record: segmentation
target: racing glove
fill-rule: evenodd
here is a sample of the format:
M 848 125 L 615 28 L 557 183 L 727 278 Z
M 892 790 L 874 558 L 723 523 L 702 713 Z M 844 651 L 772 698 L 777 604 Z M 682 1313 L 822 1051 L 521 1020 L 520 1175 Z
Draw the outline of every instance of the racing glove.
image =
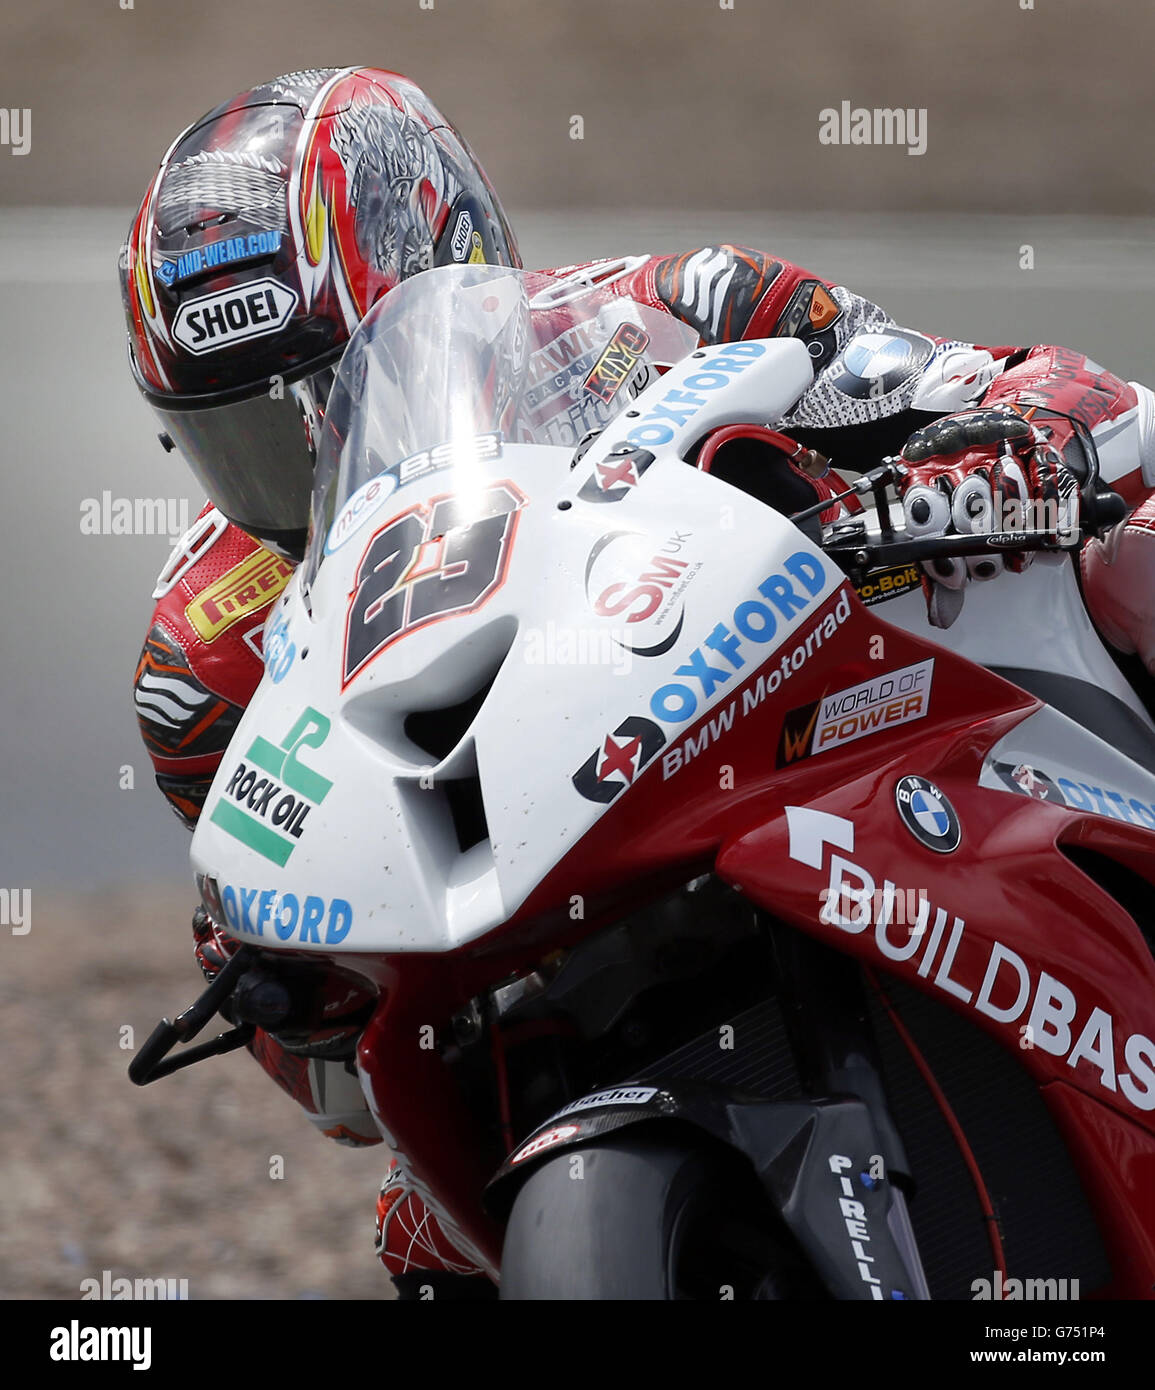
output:
M 907 532 L 913 538 L 989 533 L 1000 538 L 1001 552 L 967 557 L 938 558 L 923 563 L 923 587 L 932 626 L 949 627 L 961 611 L 967 581 L 990 581 L 1006 570 L 1019 573 L 1033 562 L 1035 551 L 1014 548 L 1015 532 L 1046 532 L 1058 548 L 1076 549 L 1080 541 L 1079 482 L 1045 434 L 1010 405 L 966 411 L 937 420 L 912 433 L 900 453 L 908 472 L 899 487 Z

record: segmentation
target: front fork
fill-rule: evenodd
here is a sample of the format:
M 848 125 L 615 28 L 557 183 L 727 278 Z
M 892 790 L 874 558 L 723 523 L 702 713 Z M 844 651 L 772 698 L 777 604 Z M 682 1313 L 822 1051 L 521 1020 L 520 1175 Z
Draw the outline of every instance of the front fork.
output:
M 772 936 L 779 977 L 779 997 L 804 1089 L 814 1097 L 854 1096 L 864 1103 L 867 1122 L 853 1144 L 855 1158 L 848 1153 L 826 1155 L 823 1160 L 837 1186 L 837 1198 L 861 1277 L 869 1283 L 869 1267 L 874 1261 L 862 1239 L 862 1191 L 890 1190 L 885 1222 L 910 1279 L 909 1298 L 930 1299 L 907 1206 L 914 1184 L 903 1141 L 891 1115 L 882 1078 L 881 1061 L 869 1017 L 861 970 L 856 962 L 801 933 L 782 928 Z

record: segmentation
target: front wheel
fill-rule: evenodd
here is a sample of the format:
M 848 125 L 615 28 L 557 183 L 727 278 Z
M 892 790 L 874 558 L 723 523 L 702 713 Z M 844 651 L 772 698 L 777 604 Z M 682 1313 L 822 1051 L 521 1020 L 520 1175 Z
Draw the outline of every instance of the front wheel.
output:
M 501 1299 L 628 1300 L 783 1299 L 822 1296 L 744 1159 L 730 1150 L 668 1133 L 631 1129 L 545 1160 L 527 1177 L 514 1203 L 505 1235 L 500 1290 Z

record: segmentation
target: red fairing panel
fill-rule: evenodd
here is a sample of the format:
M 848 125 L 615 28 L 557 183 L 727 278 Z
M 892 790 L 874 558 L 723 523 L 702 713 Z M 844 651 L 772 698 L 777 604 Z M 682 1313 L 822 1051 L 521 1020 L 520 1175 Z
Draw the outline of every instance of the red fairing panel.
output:
M 1042 1093 L 1069 1146 L 1078 1170 L 1094 1178 L 1083 1185 L 1105 1240 L 1115 1276 L 1111 1284 L 1097 1291 L 1098 1299 L 1154 1299 L 1155 1293 L 1151 1272 L 1155 1267 L 1155 1148 L 1147 1131 L 1067 1085 L 1051 1084 Z
M 718 872 L 773 914 L 939 998 L 1009 1048 L 1040 1084 L 1062 1079 L 1155 1135 L 1155 960 L 1132 918 L 1061 853 L 1058 840 L 1077 836 L 1087 815 L 1036 801 L 1008 806 L 1006 795 L 977 786 L 981 750 L 953 734 L 929 734 L 919 756 L 891 756 L 842 785 L 794 806 L 729 844 L 718 857 Z M 943 855 L 920 844 L 894 810 L 896 784 L 911 773 L 929 778 L 952 801 L 963 831 L 957 852 Z M 906 918 L 883 906 L 892 893 L 907 906 Z M 1151 834 L 1137 827 L 1121 827 L 1149 847 Z M 916 897 L 930 901 L 925 915 L 909 909 Z

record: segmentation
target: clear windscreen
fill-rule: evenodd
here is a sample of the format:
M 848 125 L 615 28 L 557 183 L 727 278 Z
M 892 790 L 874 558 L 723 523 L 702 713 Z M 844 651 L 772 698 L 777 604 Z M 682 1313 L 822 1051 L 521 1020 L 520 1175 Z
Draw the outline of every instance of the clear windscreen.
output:
M 657 375 L 697 347 L 698 335 L 685 323 L 616 291 L 623 281 L 611 276 L 593 284 L 500 267 L 464 265 L 440 268 L 414 275 L 382 298 L 357 328 L 342 359 L 328 404 L 315 474 L 306 579 L 311 579 L 332 544 L 330 533 L 349 511 L 346 505 L 370 484 L 396 491 L 433 470 L 452 474 L 438 490 L 467 489 L 503 442 L 574 446 L 589 432 L 601 430 Z

